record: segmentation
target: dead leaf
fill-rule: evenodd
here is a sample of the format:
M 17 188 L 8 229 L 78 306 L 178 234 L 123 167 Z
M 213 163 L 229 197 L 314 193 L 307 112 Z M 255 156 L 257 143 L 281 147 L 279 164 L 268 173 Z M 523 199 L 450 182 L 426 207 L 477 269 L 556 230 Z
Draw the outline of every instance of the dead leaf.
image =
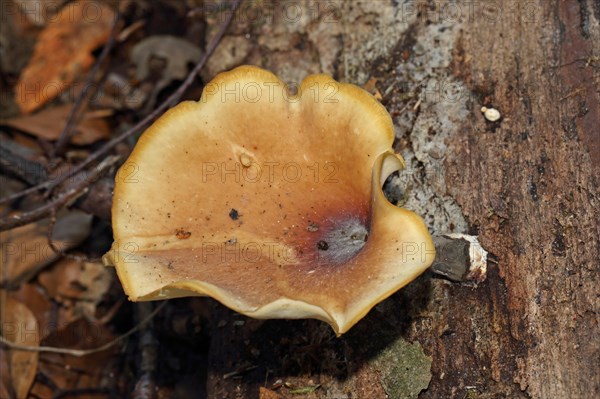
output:
M 2 310 L 2 334 L 4 338 L 16 344 L 32 346 L 39 346 L 39 327 L 33 313 L 23 304 L 8 296 Z M 11 349 L 4 349 L 4 346 L 0 351 L 3 352 L 2 358 L 6 355 L 8 363 L 12 389 L 17 399 L 25 399 L 31 387 L 37 372 L 39 352 L 34 352 Z
M 49 295 L 54 298 L 66 298 L 83 300 L 88 301 L 99 301 L 106 291 L 110 283 L 110 275 L 105 267 L 101 263 L 83 262 L 66 258 L 60 260 L 48 270 L 41 273 L 38 278 L 41 285 L 45 287 Z
M 44 267 L 57 259 L 59 255 L 52 250 L 47 241 L 48 220 L 38 221 L 38 222 L 0 233 L 0 246 L 2 250 L 0 254 L 0 284 L 10 287 L 16 286 L 22 282 L 27 280 L 36 274 Z M 56 247 L 66 250 L 80 244 L 90 233 L 92 216 L 80 211 L 59 212 L 58 219 L 54 227 L 54 242 Z
M 72 308 L 72 313 L 74 318 L 82 317 L 92 320 L 96 318 L 96 306 L 103 298 L 110 286 L 113 274 L 100 263 L 86 262 L 82 262 L 67 258 L 63 258 L 55 264 L 48 270 L 43 271 L 38 277 L 38 281 L 46 290 L 49 296 L 55 300 Z
M 39 36 L 33 55 L 27 66 L 22 73 L 16 87 L 15 100 L 23 113 L 30 113 L 55 97 L 73 83 L 75 79 L 89 69 L 95 60 L 90 53 L 108 40 L 115 14 L 109 7 L 99 2 L 91 0 L 83 0 L 69 3 L 60 10 L 58 15 L 48 23 L 46 27 Z
M 21 285 L 17 291 L 11 291 L 11 294 L 14 299 L 22 303 L 28 307 L 34 315 L 38 323 L 38 328 L 40 335 L 40 339 L 42 339 L 48 334 L 57 328 L 56 325 L 61 323 L 63 321 L 56 318 L 56 307 L 53 302 L 45 293 L 42 287 L 34 283 L 26 283 Z
M 116 378 L 108 375 L 113 369 L 110 364 L 111 360 L 119 362 L 119 358 L 114 355 L 120 350 L 120 345 L 115 345 L 105 350 L 80 357 L 53 353 L 40 353 L 40 371 L 60 388 L 65 390 L 74 389 L 96 388 L 105 385 L 107 380 Z M 102 346 L 115 338 L 108 327 L 99 323 L 93 323 L 83 319 L 79 319 L 60 328 L 52 333 L 42 340 L 42 345 L 70 349 L 93 349 Z M 48 389 L 44 384 L 37 383 L 32 387 L 31 394 L 40 397 L 47 397 Z M 78 395 L 77 398 L 97 398 L 97 395 Z
M 277 393 L 276 392 L 266 388 L 260 386 L 259 391 L 259 399 L 282 399 L 282 396 Z
M 69 114 L 73 106 L 71 103 L 45 109 L 35 114 L 21 116 L 7 120 L 2 122 L 2 124 L 15 128 L 37 137 L 52 141 L 57 140 L 67 122 Z M 82 118 L 81 122 L 74 129 L 75 133 L 71 139 L 72 143 L 78 145 L 87 145 L 110 136 L 110 128 L 108 123 L 104 119 L 98 118 L 93 114 L 87 113 Z

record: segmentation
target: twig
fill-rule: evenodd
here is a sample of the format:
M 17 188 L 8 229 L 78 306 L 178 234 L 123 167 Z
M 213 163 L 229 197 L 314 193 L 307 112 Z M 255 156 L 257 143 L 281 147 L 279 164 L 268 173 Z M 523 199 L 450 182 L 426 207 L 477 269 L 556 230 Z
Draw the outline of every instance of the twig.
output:
M 88 316 L 91 321 L 98 324 L 105 325 L 109 323 L 113 319 L 124 302 L 124 298 L 121 297 L 110 307 L 102 317 L 98 318 L 94 316 Z
M 47 173 L 44 167 L 40 164 L 24 158 L 17 154 L 12 147 L 5 143 L 0 142 L 0 173 L 11 175 L 24 182 L 30 185 L 38 184 L 42 181 L 49 185 L 50 183 Z M 34 186 L 20 192 L 1 198 L 0 199 L 0 204 L 6 203 L 15 200 L 24 195 L 30 194 L 38 190 L 40 187 Z
M 558 101 L 562 101 L 566 99 L 574 96 L 582 92 L 585 92 L 587 88 L 583 87 L 579 87 L 579 88 L 560 98 Z
M 122 335 L 107 343 L 96 348 L 90 349 L 72 349 L 44 346 L 38 346 L 40 347 L 17 344 L 10 341 L 0 335 L 0 343 L 11 349 L 34 352 L 45 352 L 63 354 L 80 357 L 103 351 L 110 348 L 122 340 L 137 332 L 161 310 L 165 307 L 168 302 L 166 301 L 157 306 L 155 310 L 146 317 L 137 325 Z
M 28 160 L 11 151 L 0 142 L 0 173 L 11 175 L 30 184 L 50 184 L 52 180 L 41 163 Z M 87 213 L 92 214 L 102 219 L 106 220 L 110 220 L 110 205 L 114 183 L 114 178 L 103 178 L 93 183 L 89 188 L 88 192 L 81 200 L 76 202 L 74 206 Z M 18 199 L 20 195 L 14 194 L 0 199 L 0 204 Z M 78 182 L 88 173 L 84 171 L 71 178 L 71 182 Z M 31 194 L 37 191 L 39 186 L 35 186 L 21 192 Z M 65 191 L 72 183 L 70 183 L 61 189 Z M 8 207 L 2 216 L 9 213 Z M 66 170 L 71 165 L 64 165 Z
M 31 211 L 22 213 L 18 215 L 11 216 L 0 219 L 0 231 L 10 230 L 10 229 L 25 225 L 44 218 L 50 215 L 54 211 L 61 208 L 81 195 L 87 190 L 89 185 L 100 177 L 106 170 L 117 162 L 121 158 L 118 156 L 113 156 L 102 161 L 91 174 L 70 187 L 64 192 L 59 195 L 54 199 Z
M 0 172 L 16 178 L 30 185 L 38 183 L 38 178 L 45 180 L 47 179 L 47 174 L 42 165 L 38 163 L 22 157 L 15 152 L 13 148 L 5 143 L 0 142 Z
M 79 185 L 78 187 L 74 187 L 63 193 L 55 199 L 31 211 L 16 215 L 0 219 L 0 231 L 8 230 L 25 225 L 44 218 L 48 216 L 53 209 L 61 207 L 73 199 L 82 194 L 82 191 L 86 188 Z
M 124 28 L 119 34 L 117 38 L 118 42 L 123 42 L 127 40 L 133 33 L 145 26 L 146 22 L 143 20 L 139 20 Z
M 73 133 L 73 126 L 80 110 L 88 98 L 91 88 L 96 85 L 93 85 L 95 77 L 103 62 L 110 52 L 114 45 L 119 23 L 121 18 L 121 13 L 117 11 L 109 37 L 95 63 L 87 78 L 83 89 L 70 112 L 66 123 L 54 147 L 54 156 L 61 156 L 64 152 L 66 146 L 70 140 Z
M 226 379 L 237 376 L 246 372 L 254 370 L 260 366 L 257 365 L 250 365 L 243 367 L 234 371 L 226 373 L 223 375 L 223 379 Z
M 108 142 L 93 153 L 84 161 L 71 170 L 70 172 L 63 175 L 50 184 L 47 190 L 51 191 L 59 184 L 74 174 L 79 172 L 108 153 L 114 147 L 146 126 L 174 104 L 184 93 L 194 80 L 196 76 L 214 52 L 222 39 L 234 16 L 236 11 L 242 0 L 235 0 L 232 5 L 232 10 L 227 17 L 221 26 L 218 32 L 211 42 L 206 52 L 199 62 L 194 67 L 185 80 L 178 88 L 175 92 L 170 95 L 161 105 L 134 126 Z
M 50 182 L 48 180 L 47 182 L 28 188 L 21 191 L 2 198 L 0 198 L 0 204 L 10 202 L 19 198 L 35 192 L 42 189 L 43 188 L 49 186 Z
M 593 53 L 589 52 L 588 51 L 588 56 L 586 57 L 577 58 L 572 61 L 561 64 L 556 65 L 552 65 L 549 67 L 554 68 L 561 68 L 563 67 L 572 65 L 579 62 L 585 62 L 584 66 L 582 67 L 586 68 L 590 66 L 595 67 L 593 63 L 600 61 L 600 57 L 598 56 L 593 55 Z

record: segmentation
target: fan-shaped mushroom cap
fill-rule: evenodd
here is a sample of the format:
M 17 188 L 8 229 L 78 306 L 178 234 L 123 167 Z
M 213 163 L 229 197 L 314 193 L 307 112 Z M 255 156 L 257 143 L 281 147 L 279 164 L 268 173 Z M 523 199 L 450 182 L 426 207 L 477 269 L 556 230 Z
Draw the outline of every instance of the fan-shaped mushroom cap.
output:
M 391 150 L 394 134 L 390 115 L 369 93 L 355 86 L 336 82 L 326 75 L 308 76 L 299 86 L 297 96 L 288 95 L 285 84 L 274 75 L 257 67 L 241 67 L 218 75 L 206 87 L 199 102 L 182 102 L 164 115 L 143 134 L 130 157 L 117 176 L 112 214 L 115 243 L 104 259 L 107 264 L 115 265 L 122 284 L 131 301 L 150 300 L 195 295 L 209 295 L 236 311 L 255 318 L 316 318 L 330 323 L 338 335 L 344 333 L 378 303 L 421 274 L 434 261 L 434 247 L 424 223 L 416 214 L 388 203 L 381 188 L 388 175 L 404 167 L 402 158 Z

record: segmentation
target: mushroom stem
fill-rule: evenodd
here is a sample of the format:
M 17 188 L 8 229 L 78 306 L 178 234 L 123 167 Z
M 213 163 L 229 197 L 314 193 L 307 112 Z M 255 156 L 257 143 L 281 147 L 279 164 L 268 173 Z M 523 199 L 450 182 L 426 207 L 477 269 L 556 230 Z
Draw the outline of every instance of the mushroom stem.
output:
M 477 284 L 482 282 L 486 279 L 487 251 L 483 249 L 476 236 L 471 236 L 463 234 L 445 234 L 433 237 L 436 250 L 436 255 L 435 260 L 431 267 L 432 272 L 436 274 L 441 275 L 452 281 L 459 282 L 471 281 Z

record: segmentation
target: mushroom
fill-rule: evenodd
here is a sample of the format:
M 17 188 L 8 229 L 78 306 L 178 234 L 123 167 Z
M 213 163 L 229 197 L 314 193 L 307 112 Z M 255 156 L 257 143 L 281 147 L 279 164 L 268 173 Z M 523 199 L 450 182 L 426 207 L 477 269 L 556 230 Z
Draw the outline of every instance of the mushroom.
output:
M 433 242 L 421 218 L 411 211 L 391 205 L 381 190 L 388 175 L 404 167 L 403 159 L 391 149 L 394 133 L 391 118 L 383 106 L 365 91 L 351 84 L 339 83 L 325 75 L 307 76 L 294 93 L 272 73 L 256 67 L 244 66 L 220 74 L 207 84 L 199 102 L 185 101 L 174 107 L 147 129 L 117 176 L 112 210 L 114 242 L 103 262 L 115 266 L 125 292 L 133 302 L 196 295 L 209 296 L 238 312 L 254 318 L 317 318 L 330 324 L 338 335 L 347 331 L 376 305 L 425 271 L 436 257 Z

